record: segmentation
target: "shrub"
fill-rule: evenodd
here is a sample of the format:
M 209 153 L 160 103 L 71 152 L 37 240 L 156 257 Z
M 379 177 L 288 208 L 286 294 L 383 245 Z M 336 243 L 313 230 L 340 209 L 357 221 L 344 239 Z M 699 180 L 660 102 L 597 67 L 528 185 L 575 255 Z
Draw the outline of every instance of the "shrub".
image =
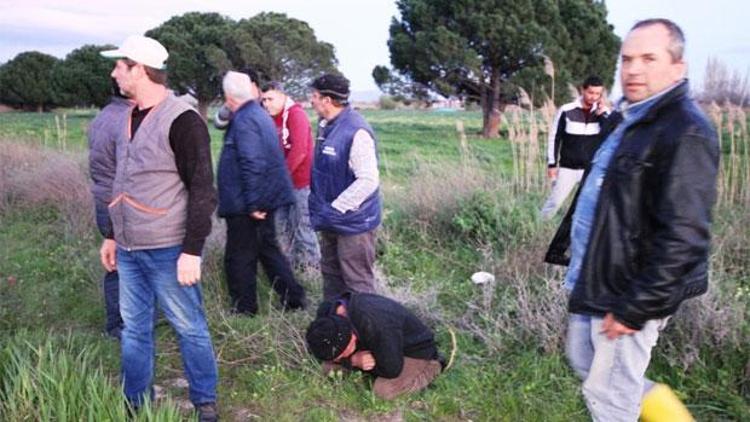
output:
M 392 110 L 396 109 L 398 106 L 397 100 L 396 102 L 393 98 L 393 97 L 386 95 L 381 95 L 379 99 L 379 108 L 383 110 Z

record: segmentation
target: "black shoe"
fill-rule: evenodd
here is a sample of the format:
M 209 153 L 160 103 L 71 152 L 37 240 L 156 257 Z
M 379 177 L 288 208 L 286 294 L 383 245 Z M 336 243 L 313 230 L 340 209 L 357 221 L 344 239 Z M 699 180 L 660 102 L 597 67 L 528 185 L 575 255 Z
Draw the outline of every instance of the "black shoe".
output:
M 258 311 L 246 310 L 242 310 L 235 308 L 231 308 L 229 312 L 231 315 L 238 316 L 252 317 L 256 316 L 257 312 Z
M 307 302 L 304 298 L 300 300 L 291 300 L 284 303 L 282 303 L 282 306 L 285 311 L 305 310 L 307 306 Z
M 140 406 L 138 406 L 126 400 L 125 403 L 126 420 L 131 421 L 135 420 L 140 409 Z
M 122 328 L 118 326 L 113 328 L 112 328 L 107 331 L 106 334 L 108 336 L 119 341 L 121 340 L 122 334 Z
M 215 403 L 205 403 L 197 406 L 196 409 L 198 414 L 198 418 L 199 422 L 214 422 L 219 420 L 218 413 Z

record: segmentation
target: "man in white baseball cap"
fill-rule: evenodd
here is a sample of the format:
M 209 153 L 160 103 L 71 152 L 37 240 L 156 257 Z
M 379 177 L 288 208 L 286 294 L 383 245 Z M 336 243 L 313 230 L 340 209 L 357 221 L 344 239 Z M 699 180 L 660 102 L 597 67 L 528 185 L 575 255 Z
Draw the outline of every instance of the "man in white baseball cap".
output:
M 200 422 L 217 421 L 216 398 L 217 366 L 203 306 L 201 287 L 201 256 L 205 239 L 211 231 L 211 218 L 217 202 L 213 179 L 208 131 L 205 123 L 195 109 L 175 96 L 166 86 L 165 62 L 168 56 L 166 49 L 157 41 L 143 36 L 130 36 L 119 49 L 102 52 L 104 56 L 118 59 L 111 74 L 122 92 L 136 104 L 127 113 L 116 141 L 116 168 L 108 210 L 112 229 L 100 248 L 101 263 L 109 271 L 118 270 L 120 281 L 120 309 L 124 323 L 121 340 L 123 387 L 125 396 L 132 407 L 137 408 L 153 397 L 154 355 L 154 317 L 157 302 L 177 334 L 189 387 L 190 399 L 198 411 Z

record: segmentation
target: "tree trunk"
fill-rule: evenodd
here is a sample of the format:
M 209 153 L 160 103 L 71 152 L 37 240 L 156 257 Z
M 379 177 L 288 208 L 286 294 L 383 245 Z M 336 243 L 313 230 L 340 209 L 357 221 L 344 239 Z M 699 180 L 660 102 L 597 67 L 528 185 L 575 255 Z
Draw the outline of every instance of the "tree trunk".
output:
M 38 114 L 39 113 L 43 113 L 44 112 L 44 108 L 43 104 L 38 104 L 36 109 L 37 109 Z
M 501 118 L 500 101 L 500 73 L 498 69 L 493 69 L 489 87 L 483 85 L 482 92 L 483 126 L 483 137 L 488 138 L 495 138 L 499 137 L 499 130 Z

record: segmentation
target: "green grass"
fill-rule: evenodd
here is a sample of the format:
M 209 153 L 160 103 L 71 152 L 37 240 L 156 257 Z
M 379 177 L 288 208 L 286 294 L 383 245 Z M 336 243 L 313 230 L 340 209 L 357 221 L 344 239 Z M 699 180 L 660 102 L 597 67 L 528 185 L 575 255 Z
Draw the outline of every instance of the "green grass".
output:
M 546 351 L 522 335 L 483 338 L 471 330 L 457 330 L 458 355 L 453 367 L 424 392 L 389 403 L 375 398 L 370 389 L 371 379 L 359 373 L 327 378 L 319 374 L 319 366 L 301 347 L 301 335 L 315 310 L 286 315 L 277 310 L 267 283 L 259 282 L 260 316 L 250 319 L 228 315 L 220 250 L 210 250 L 206 255 L 203 285 L 207 313 L 220 368 L 219 405 L 224 420 L 260 419 L 326 421 L 362 418 L 375 420 L 400 416 L 409 421 L 446 420 L 568 421 L 589 420 L 579 392 L 580 386 L 559 349 Z M 451 346 L 450 330 L 473 318 L 477 327 L 492 330 L 493 318 L 515 318 L 517 299 L 508 286 L 498 286 L 492 313 L 473 314 L 467 311 L 482 295 L 468 280 L 470 274 L 530 246 L 539 249 L 553 233 L 555 224 L 538 221 L 535 213 L 543 192 L 512 193 L 500 185 L 511 165 L 508 142 L 477 138 L 481 122 L 479 113 L 436 113 L 413 111 L 365 111 L 377 134 L 387 213 L 377 259 L 393 289 L 410 288 L 416 295 L 436 290 L 436 302 L 423 305 L 440 317 L 431 318 L 442 350 L 447 353 Z M 23 208 L 0 214 L 0 420 L 122 420 L 124 409 L 118 387 L 119 345 L 102 335 L 104 313 L 99 284 L 102 273 L 97 256 L 99 241 L 92 224 L 90 233 L 73 237 L 56 208 Z M 747 348 L 718 349 L 707 346 L 698 352 L 696 364 L 683 371 L 679 358 L 657 346 L 649 376 L 674 386 L 699 420 L 750 420 L 750 382 L 746 367 L 750 361 Z M 157 325 L 157 384 L 165 386 L 168 398 L 140 414 L 140 420 L 185 420 L 191 414 L 177 405 L 187 399 L 187 391 L 171 382 L 183 376 L 176 338 L 166 323 Z M 416 222 L 411 212 L 416 181 L 431 182 L 425 170 L 454 171 L 462 162 L 476 166 L 476 175 L 498 183 L 473 192 L 437 192 L 445 197 L 445 206 L 423 221 Z M 746 237 L 731 228 L 742 220 L 741 210 L 717 215 L 716 238 L 726 239 L 722 269 L 740 286 L 748 286 Z M 42 144 L 55 118 L 49 114 L 0 113 L 0 138 Z M 67 149 L 85 150 L 85 126 L 95 113 L 82 111 L 68 113 Z M 464 122 L 469 140 L 469 151 L 462 151 L 455 128 L 457 118 Z M 313 301 L 320 298 L 320 281 L 316 276 L 303 279 Z M 211 129 L 214 159 L 221 145 L 221 132 Z M 47 135 L 47 148 L 60 148 L 53 136 Z M 528 289 L 533 293 L 544 287 L 541 283 Z M 722 272 L 713 279 L 727 280 Z

